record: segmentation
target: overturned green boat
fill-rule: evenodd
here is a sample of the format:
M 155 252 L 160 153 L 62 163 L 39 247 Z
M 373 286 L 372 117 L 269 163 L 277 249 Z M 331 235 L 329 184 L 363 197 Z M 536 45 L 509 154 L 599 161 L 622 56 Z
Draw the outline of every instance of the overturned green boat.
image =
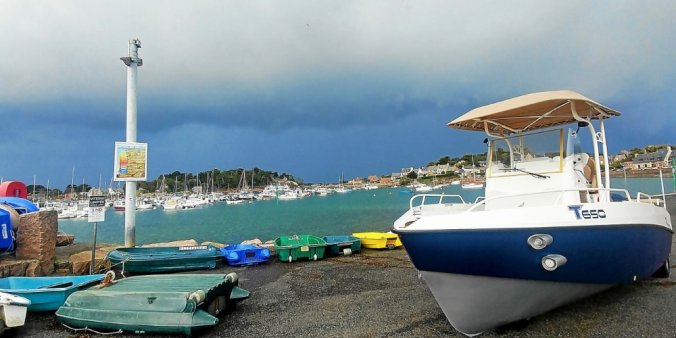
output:
M 73 293 L 57 311 L 56 316 L 61 323 L 73 329 L 94 329 L 100 331 L 129 331 L 137 333 L 162 333 L 192 335 L 196 332 L 215 326 L 220 320 L 215 316 L 225 311 L 233 310 L 237 303 L 249 297 L 250 293 L 238 286 L 238 278 L 235 273 L 225 274 L 179 274 L 169 275 L 135 276 L 112 282 L 106 286 L 100 288 L 96 287 Z
M 113 265 L 116 269 L 120 269 L 127 272 L 137 273 L 141 274 L 175 272 L 182 271 L 204 269 L 212 269 L 216 267 L 218 261 L 222 259 L 222 255 L 216 248 L 211 245 L 200 245 L 196 246 L 166 247 L 143 247 L 119 248 L 108 253 L 106 257 Z

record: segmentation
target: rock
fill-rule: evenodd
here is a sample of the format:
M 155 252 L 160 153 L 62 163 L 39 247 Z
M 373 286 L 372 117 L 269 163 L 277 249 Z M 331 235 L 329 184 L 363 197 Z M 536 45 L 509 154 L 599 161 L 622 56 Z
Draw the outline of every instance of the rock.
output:
M 66 275 L 71 274 L 72 268 L 70 261 L 61 261 L 57 260 L 55 264 L 55 273 L 61 275 Z
M 256 238 L 255 238 L 251 240 L 246 240 L 241 243 L 241 244 L 245 244 L 261 246 L 263 243 L 260 239 Z
M 207 242 L 202 242 L 201 245 L 210 245 L 214 246 L 214 247 L 219 249 L 224 247 L 228 245 L 226 244 L 222 244 L 222 243 L 206 241 Z
M 144 245 L 141 247 L 171 247 L 192 246 L 197 246 L 198 244 L 196 240 L 192 239 L 188 240 L 185 240 L 168 242 L 160 243 L 156 243 Z
M 4 259 L 0 261 L 0 277 L 5 278 L 5 277 L 20 276 L 24 276 L 28 264 L 25 261 L 13 259 Z
M 26 277 L 36 277 L 43 276 L 41 266 L 38 261 L 34 261 L 29 263 L 26 269 L 25 274 Z
M 72 244 L 74 241 L 75 237 L 74 235 L 70 235 L 62 232 L 58 232 L 60 233 L 57 233 L 56 245 L 57 247 L 66 246 Z
M 47 274 L 51 274 L 54 270 L 56 239 L 58 226 L 57 219 L 57 212 L 52 210 L 28 213 L 20 215 L 19 220 L 20 226 L 17 231 L 16 238 L 16 257 L 20 259 L 35 259 L 39 260 L 42 273 Z
M 71 255 L 69 259 L 72 274 L 77 275 L 86 275 L 90 273 L 91 257 L 91 250 L 84 251 Z M 106 255 L 114 248 L 108 247 L 103 248 L 97 248 L 95 254 L 94 273 L 98 273 L 101 271 L 107 270 L 111 268 L 110 262 L 105 259 Z

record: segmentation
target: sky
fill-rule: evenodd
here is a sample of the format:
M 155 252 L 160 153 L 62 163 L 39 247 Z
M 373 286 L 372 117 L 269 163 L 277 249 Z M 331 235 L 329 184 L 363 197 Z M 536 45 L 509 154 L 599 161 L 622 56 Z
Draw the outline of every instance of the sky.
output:
M 337 182 L 341 173 L 346 178 L 394 173 L 404 167 L 423 166 L 442 157 L 485 152 L 484 134 L 449 129 L 446 123 L 476 107 L 523 94 L 551 90 L 571 89 L 624 114 L 607 122 L 609 152 L 652 144 L 675 143 L 676 93 L 676 1 L 614 1 L 610 2 L 568 1 L 293 1 L 5 1 L 0 2 L 0 119 L 4 136 L 0 142 L 0 178 L 63 189 L 71 182 L 108 185 L 113 174 L 114 142 L 126 140 L 126 67 L 119 58 L 126 56 L 129 38 L 140 38 L 143 66 L 138 68 L 138 141 L 148 143 L 148 179 L 175 171 L 188 172 L 254 167 L 291 174 L 308 182 Z

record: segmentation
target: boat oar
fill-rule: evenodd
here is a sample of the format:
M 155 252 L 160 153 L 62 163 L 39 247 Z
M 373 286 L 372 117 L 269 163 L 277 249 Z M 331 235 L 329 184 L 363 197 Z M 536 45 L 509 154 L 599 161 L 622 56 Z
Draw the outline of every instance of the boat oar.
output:
M 53 284 L 42 286 L 37 289 L 63 288 L 73 286 L 73 282 L 61 282 Z

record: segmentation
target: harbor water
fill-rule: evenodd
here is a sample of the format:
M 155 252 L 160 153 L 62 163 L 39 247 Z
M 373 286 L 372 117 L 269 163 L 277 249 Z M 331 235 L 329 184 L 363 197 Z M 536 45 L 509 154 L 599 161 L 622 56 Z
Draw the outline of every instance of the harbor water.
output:
M 310 234 L 318 236 L 347 234 L 366 231 L 389 231 L 394 221 L 409 208 L 409 199 L 414 195 L 405 187 L 360 190 L 342 194 L 335 193 L 324 196 L 313 196 L 295 200 L 269 200 L 233 205 L 228 205 L 222 202 L 186 210 L 138 210 L 136 216 L 136 245 L 187 239 L 194 239 L 199 242 L 208 241 L 223 243 L 238 243 L 244 240 L 258 238 L 264 241 L 274 239 L 279 236 L 297 234 Z M 103 243 L 124 244 L 124 212 L 115 211 L 111 208 L 105 213 L 105 222 L 99 223 L 97 241 Z M 655 195 L 662 192 L 659 178 L 611 179 L 611 187 L 621 189 L 627 189 L 635 199 L 637 191 Z M 76 219 L 59 219 L 59 230 L 76 235 L 76 242 L 91 242 L 93 238 L 92 224 L 88 223 L 86 218 Z M 483 195 L 483 190 L 462 190 L 460 186 L 451 186 L 430 193 L 461 195 L 466 202 L 472 202 L 478 197 Z M 674 192 L 674 185 L 671 178 L 665 178 L 665 193 Z

